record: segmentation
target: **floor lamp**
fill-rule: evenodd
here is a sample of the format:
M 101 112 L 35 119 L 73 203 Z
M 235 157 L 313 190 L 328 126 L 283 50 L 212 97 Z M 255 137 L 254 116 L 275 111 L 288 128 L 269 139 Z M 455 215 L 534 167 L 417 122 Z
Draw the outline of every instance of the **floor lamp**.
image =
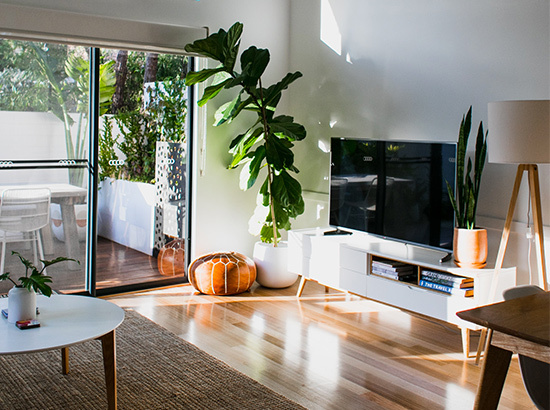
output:
M 502 268 L 509 239 L 511 226 L 520 186 L 524 173 L 527 172 L 530 202 L 533 217 L 534 233 L 539 279 L 539 284 L 544 290 L 548 290 L 545 259 L 541 201 L 539 180 L 537 164 L 550 163 L 550 100 L 525 100 L 521 101 L 505 101 L 488 103 L 488 139 L 489 163 L 499 163 L 518 164 L 515 181 L 495 265 L 495 271 L 489 296 L 490 303 L 495 299 L 499 273 Z M 481 352 L 487 341 L 487 328 L 481 331 L 480 340 L 476 356 L 476 364 L 479 363 Z
M 517 172 L 495 266 L 495 277 L 492 284 L 491 298 L 495 297 L 496 286 L 499 271 L 502 267 L 508 243 L 513 216 L 523 175 L 526 171 L 529 187 L 530 202 L 533 218 L 534 236 L 536 251 L 539 280 L 539 286 L 548 291 L 545 259 L 541 201 L 539 180 L 537 164 L 550 163 L 550 100 L 525 100 L 521 101 L 509 101 L 493 102 L 488 104 L 489 154 L 489 163 L 509 163 L 518 164 Z

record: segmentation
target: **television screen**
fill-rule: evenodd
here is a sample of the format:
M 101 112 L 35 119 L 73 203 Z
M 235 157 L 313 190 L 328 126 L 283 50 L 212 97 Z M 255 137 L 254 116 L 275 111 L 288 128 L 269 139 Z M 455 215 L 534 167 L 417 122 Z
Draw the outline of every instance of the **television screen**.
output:
M 447 190 L 446 180 L 449 182 L 454 192 L 455 172 L 456 144 L 432 142 L 366 140 L 347 138 L 332 138 L 331 144 L 330 209 L 330 225 L 339 228 L 356 230 L 406 242 L 446 250 L 452 249 L 454 222 L 454 214 Z

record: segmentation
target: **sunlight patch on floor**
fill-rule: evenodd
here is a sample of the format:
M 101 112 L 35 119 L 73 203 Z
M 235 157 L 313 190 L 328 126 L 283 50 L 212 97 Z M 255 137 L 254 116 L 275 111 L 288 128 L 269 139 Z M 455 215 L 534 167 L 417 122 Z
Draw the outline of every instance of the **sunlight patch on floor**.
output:
M 475 393 L 465 388 L 453 383 L 448 383 L 446 389 L 446 402 L 445 409 L 450 410 L 466 410 L 472 409 L 474 404 L 475 398 Z
M 371 301 L 367 300 L 354 300 L 352 301 L 335 301 L 329 303 L 329 308 L 339 313 L 361 313 L 384 312 L 399 312 L 399 309 Z

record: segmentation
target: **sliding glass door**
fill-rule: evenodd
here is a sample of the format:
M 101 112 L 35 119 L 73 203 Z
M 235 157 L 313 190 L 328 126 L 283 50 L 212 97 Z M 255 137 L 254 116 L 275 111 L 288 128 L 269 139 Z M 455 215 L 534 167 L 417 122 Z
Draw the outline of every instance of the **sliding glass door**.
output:
M 102 49 L 102 62 L 114 73 L 115 85 L 110 99 L 111 105 L 101 116 L 99 134 L 98 246 L 98 260 L 96 282 L 97 289 L 135 285 L 144 282 L 164 282 L 183 279 L 185 275 L 185 255 L 187 223 L 187 194 L 188 92 L 184 83 L 188 67 L 188 57 L 182 56 L 122 50 Z
M 67 45 L 0 39 L 0 191 L 47 188 L 50 193 L 50 222 L 41 229 L 42 258 L 69 257 L 79 262 L 63 262 L 48 268 L 54 288 L 62 292 L 106 293 L 180 282 L 185 280 L 186 251 L 189 241 L 187 232 L 189 169 L 187 92 L 184 82 L 188 61 L 186 57 L 120 50 L 96 49 Z M 16 273 L 22 268 L 12 250 L 32 259 L 36 253 L 30 243 L 20 241 L 26 234 L 22 232 L 8 232 L 4 258 L 6 271 Z M 0 293 L 6 292 L 10 285 L 0 282 Z
M 54 278 L 55 285 L 65 291 L 83 291 L 85 286 L 87 205 L 88 191 L 88 107 L 89 85 L 88 77 L 89 59 L 88 49 L 83 47 L 10 40 L 0 40 L 0 218 L 0 237 L 2 241 L 4 269 L 16 275 L 23 274 L 23 267 L 14 251 L 36 263 L 38 258 L 52 259 L 62 256 L 71 258 L 79 262 L 63 262 L 48 268 L 48 274 Z M 16 223 L 11 227 L 5 222 L 6 210 L 3 206 L 3 197 L 19 192 L 26 192 L 28 196 L 45 188 L 50 192 L 50 222 L 42 228 L 38 249 L 28 241 L 24 226 Z M 0 292 L 5 292 L 10 285 L 6 282 L 0 282 Z M 17 219 L 19 214 L 14 213 L 12 218 Z M 20 204 L 22 208 L 31 205 Z

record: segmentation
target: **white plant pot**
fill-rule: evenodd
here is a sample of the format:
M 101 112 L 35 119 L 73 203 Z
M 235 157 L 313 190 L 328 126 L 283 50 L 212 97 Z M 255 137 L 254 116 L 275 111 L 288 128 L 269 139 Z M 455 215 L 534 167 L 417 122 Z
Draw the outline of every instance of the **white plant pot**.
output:
M 268 244 L 261 242 L 257 242 L 254 247 L 253 258 L 256 265 L 257 273 L 256 281 L 262 286 L 270 288 L 285 288 L 293 285 L 296 281 L 298 275 L 288 271 L 287 262 L 288 248 L 286 242 L 280 242 L 276 248 L 272 244 Z
M 29 291 L 26 288 L 14 287 L 8 292 L 8 323 L 14 323 L 20 320 L 36 319 L 36 294 L 33 290 Z

